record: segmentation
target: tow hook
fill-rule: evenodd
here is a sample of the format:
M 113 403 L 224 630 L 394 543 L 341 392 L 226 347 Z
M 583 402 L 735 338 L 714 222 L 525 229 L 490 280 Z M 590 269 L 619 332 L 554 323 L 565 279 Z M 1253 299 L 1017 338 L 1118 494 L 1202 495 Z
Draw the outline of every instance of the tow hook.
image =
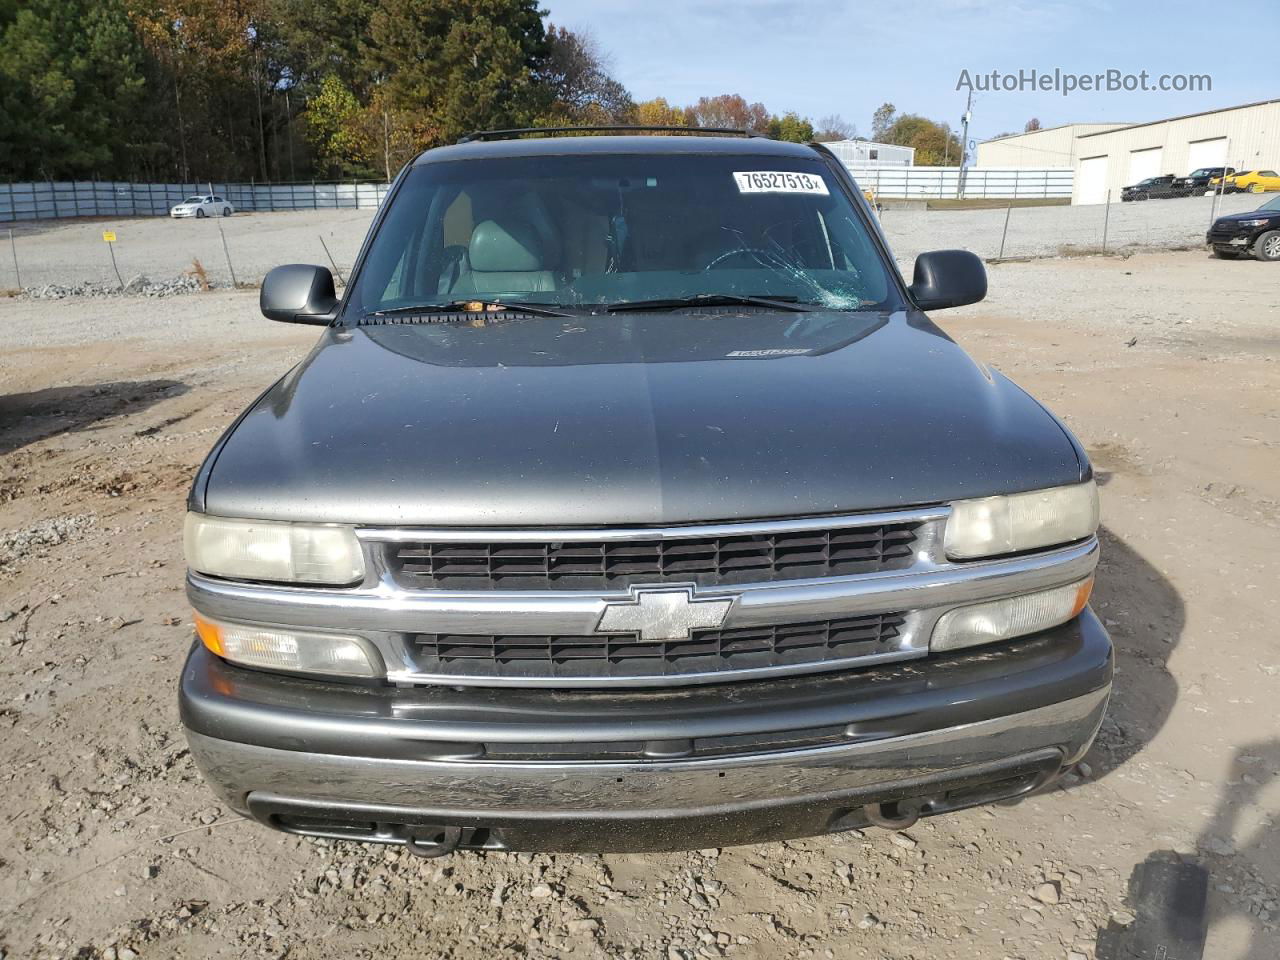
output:
M 874 825 L 885 829 L 900 830 L 911 828 L 919 819 L 920 811 L 923 801 L 918 799 L 905 799 L 891 802 L 868 804 L 864 806 L 863 811 L 868 820 Z
M 424 827 L 410 828 L 406 834 L 406 849 L 416 856 L 429 859 L 447 856 L 456 850 L 461 840 L 462 828 L 458 826 L 445 826 L 441 827 Z

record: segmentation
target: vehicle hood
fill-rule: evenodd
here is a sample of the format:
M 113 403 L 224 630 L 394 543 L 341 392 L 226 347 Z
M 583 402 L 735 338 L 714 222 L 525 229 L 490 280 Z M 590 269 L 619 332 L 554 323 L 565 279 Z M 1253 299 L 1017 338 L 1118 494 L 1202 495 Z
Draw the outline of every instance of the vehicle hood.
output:
M 1229 223 L 1245 220 L 1270 219 L 1275 220 L 1280 220 L 1280 210 L 1258 210 L 1254 210 L 1220 216 L 1215 222 L 1220 223 L 1225 222 Z
M 532 525 L 660 524 L 838 513 L 914 505 L 1076 482 L 1089 475 L 1083 455 L 1058 421 L 1012 382 L 975 362 L 922 314 L 715 312 L 524 319 L 481 326 L 409 324 L 328 329 L 310 355 L 257 402 L 215 448 L 192 490 L 192 507 L 217 515 L 369 524 Z

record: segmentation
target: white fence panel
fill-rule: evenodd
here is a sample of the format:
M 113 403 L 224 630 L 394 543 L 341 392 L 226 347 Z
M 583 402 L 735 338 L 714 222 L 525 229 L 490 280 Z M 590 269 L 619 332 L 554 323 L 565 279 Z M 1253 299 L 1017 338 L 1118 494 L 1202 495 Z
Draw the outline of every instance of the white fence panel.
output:
M 1071 198 L 1073 174 L 1072 168 L 1018 169 L 1010 168 L 969 168 L 962 173 L 960 167 L 920 167 L 848 166 L 849 170 L 862 188 L 873 191 L 877 196 L 894 199 L 993 198 Z
M 379 207 L 390 186 L 382 182 L 292 183 L 276 184 L 203 182 L 195 183 L 134 183 L 115 181 L 77 181 L 73 182 L 44 182 L 0 183 L 0 222 L 92 216 L 165 216 L 170 208 L 189 196 L 212 193 L 228 200 L 237 211 L 245 212 L 314 209 L 373 209 Z

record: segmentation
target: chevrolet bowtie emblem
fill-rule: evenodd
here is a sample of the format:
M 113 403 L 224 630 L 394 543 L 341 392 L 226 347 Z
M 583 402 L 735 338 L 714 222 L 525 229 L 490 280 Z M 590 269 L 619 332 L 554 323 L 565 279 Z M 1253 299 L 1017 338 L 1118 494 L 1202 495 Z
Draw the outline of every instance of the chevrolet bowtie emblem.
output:
M 668 588 L 633 588 L 631 589 L 632 599 L 607 603 L 595 631 L 602 633 L 636 633 L 642 641 L 689 639 L 692 630 L 717 628 L 721 626 L 732 604 L 733 599 L 694 599 L 692 587 Z

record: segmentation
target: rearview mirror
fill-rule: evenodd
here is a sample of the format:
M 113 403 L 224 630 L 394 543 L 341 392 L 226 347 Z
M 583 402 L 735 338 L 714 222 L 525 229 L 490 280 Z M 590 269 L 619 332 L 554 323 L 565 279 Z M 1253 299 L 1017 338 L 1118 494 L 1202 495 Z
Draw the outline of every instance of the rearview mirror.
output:
M 291 264 L 274 268 L 264 278 L 260 292 L 260 310 L 269 319 L 285 322 L 326 325 L 335 319 L 338 302 L 332 275 L 328 269 L 315 265 Z
M 959 306 L 981 301 L 987 293 L 987 275 L 981 259 L 971 252 L 962 250 L 941 250 L 922 253 L 915 261 L 913 282 L 909 288 L 910 295 L 921 310 L 933 310 Z

